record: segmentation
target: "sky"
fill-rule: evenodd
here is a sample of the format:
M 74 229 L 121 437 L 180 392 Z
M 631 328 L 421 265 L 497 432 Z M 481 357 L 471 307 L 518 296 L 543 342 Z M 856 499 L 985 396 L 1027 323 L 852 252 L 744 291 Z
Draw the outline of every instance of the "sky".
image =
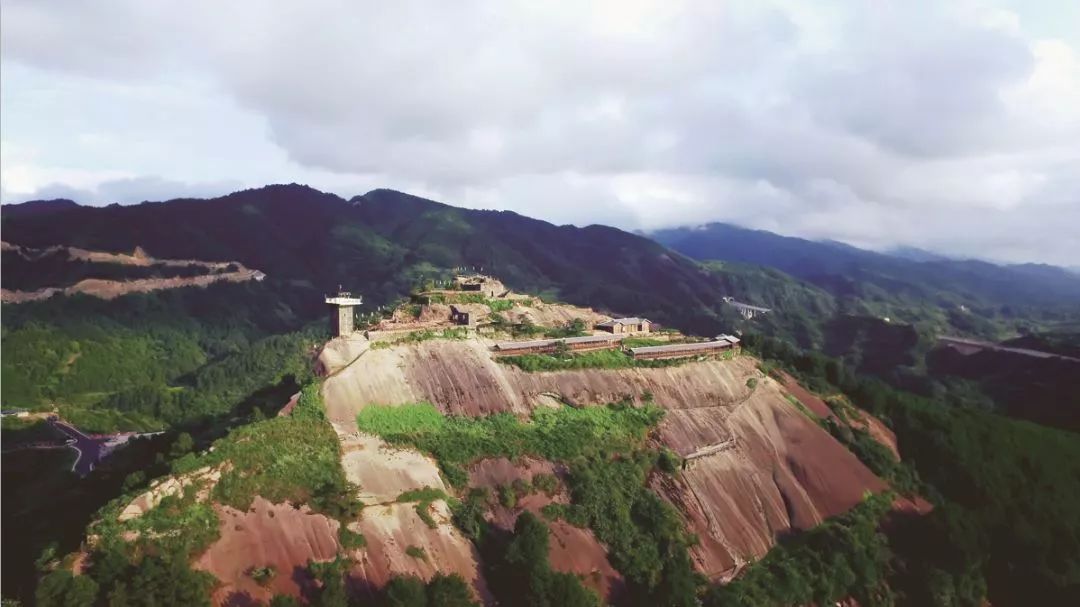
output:
M 383 186 L 466 207 L 506 209 L 562 224 L 603 223 L 634 231 L 721 221 L 815 239 L 832 239 L 879 250 L 903 244 L 961 257 L 1080 266 L 1080 3 L 1073 0 L 820 0 L 521 2 L 306 1 L 0 0 L 0 199 L 6 203 L 61 196 L 94 205 L 212 196 L 271 183 L 303 183 L 347 198 Z

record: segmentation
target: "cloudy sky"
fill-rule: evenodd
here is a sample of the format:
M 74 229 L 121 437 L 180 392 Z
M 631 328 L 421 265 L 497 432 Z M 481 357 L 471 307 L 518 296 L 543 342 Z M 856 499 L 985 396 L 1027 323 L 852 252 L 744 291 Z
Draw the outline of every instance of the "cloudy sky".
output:
M 724 221 L 812 238 L 830 238 L 873 248 L 908 245 L 964 256 L 1080 266 L 1080 3 L 1073 0 L 796 1 L 434 2 L 135 0 L 1 0 L 0 5 L 0 195 L 5 203 L 59 195 L 94 204 L 217 195 L 266 183 L 301 182 L 348 197 L 385 186 L 468 207 L 510 209 L 559 223 L 606 223 L 633 230 Z

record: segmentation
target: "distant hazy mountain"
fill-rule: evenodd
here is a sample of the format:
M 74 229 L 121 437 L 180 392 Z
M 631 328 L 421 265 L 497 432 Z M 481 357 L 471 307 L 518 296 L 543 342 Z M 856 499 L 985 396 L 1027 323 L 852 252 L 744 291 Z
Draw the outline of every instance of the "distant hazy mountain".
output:
M 1080 277 L 1061 268 L 1037 264 L 1003 266 L 981 261 L 955 260 L 905 251 L 899 256 L 873 252 L 833 242 L 818 242 L 713 222 L 702 227 L 662 230 L 649 234 L 657 241 L 695 259 L 736 261 L 770 266 L 824 288 L 835 295 L 873 297 L 875 288 L 890 296 L 922 299 L 941 304 L 962 304 L 967 306 L 1002 305 L 1024 306 L 1035 305 L 1080 305 Z
M 52 199 L 50 200 L 36 200 L 15 204 L 6 204 L 0 207 L 0 216 L 5 217 L 22 217 L 34 215 L 43 215 L 79 207 L 76 202 L 68 199 Z
M 946 261 L 954 258 L 916 247 L 906 246 L 897 246 L 885 251 L 885 253 L 891 256 L 918 262 L 937 261 Z

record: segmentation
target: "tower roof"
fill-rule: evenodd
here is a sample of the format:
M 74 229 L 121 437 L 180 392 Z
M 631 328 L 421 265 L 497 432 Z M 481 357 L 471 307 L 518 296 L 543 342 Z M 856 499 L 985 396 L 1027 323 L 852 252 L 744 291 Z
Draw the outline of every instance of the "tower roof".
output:
M 362 297 L 342 296 L 329 296 L 325 297 L 325 303 L 338 306 L 356 306 L 362 304 Z

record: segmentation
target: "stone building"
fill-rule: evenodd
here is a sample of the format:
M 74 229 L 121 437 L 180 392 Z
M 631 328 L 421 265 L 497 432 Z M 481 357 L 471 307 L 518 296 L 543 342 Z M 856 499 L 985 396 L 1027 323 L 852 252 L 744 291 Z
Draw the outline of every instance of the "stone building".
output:
M 646 333 L 651 332 L 652 322 L 645 318 L 631 317 L 626 318 L 619 318 L 599 323 L 595 328 L 615 334 L 634 333 Z

